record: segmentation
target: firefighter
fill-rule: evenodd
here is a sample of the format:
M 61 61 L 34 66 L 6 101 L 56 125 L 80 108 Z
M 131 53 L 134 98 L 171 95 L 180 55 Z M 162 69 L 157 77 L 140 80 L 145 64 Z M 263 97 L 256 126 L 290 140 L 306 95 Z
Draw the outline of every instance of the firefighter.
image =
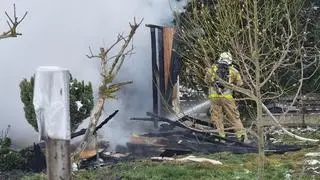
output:
M 205 76 L 206 81 L 209 85 L 209 91 L 208 96 L 211 101 L 211 120 L 216 126 L 218 132 L 221 137 L 225 137 L 226 135 L 224 130 L 223 117 L 224 113 L 226 115 L 227 119 L 232 125 L 236 135 L 236 139 L 243 141 L 245 137 L 245 130 L 242 123 L 240 119 L 240 115 L 234 100 L 231 89 L 224 86 L 217 78 L 217 76 L 224 81 L 237 86 L 242 86 L 243 83 L 240 74 L 238 70 L 232 66 L 232 55 L 228 52 L 222 52 L 218 60 L 218 63 L 207 69 L 206 78 Z

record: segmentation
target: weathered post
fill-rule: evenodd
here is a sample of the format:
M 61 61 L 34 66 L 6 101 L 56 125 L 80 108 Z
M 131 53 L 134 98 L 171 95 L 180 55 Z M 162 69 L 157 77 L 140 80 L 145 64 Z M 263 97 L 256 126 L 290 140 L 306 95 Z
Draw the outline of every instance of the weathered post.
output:
M 69 98 L 69 82 L 70 78 L 69 71 L 66 69 L 50 66 L 46 67 L 40 67 L 36 70 L 34 90 L 34 97 L 33 102 L 36 114 L 40 141 L 42 140 L 46 141 L 46 153 L 47 175 L 49 180 L 71 180 L 71 167 L 70 144 L 71 135 L 70 128 Z

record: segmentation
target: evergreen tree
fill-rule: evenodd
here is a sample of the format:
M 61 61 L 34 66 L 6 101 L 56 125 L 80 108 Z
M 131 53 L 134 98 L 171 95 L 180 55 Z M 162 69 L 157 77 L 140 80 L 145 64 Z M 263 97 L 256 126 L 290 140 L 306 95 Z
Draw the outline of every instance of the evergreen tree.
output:
M 71 131 L 74 132 L 80 124 L 85 118 L 89 117 L 94 104 L 93 99 L 93 92 L 91 83 L 85 84 L 83 80 L 81 82 L 76 79 L 74 79 L 70 75 L 70 115 Z M 31 126 L 37 131 L 38 131 L 36 116 L 33 104 L 34 77 L 34 76 L 29 79 L 31 80 L 23 79 L 20 83 L 20 98 L 24 105 L 24 110 L 26 119 Z

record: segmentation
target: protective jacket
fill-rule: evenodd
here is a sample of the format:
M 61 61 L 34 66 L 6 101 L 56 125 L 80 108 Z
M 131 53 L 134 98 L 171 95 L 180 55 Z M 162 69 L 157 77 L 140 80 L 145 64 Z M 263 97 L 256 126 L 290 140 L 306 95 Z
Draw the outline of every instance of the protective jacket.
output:
M 206 81 L 209 85 L 209 98 L 211 99 L 218 98 L 222 98 L 233 99 L 232 92 L 232 90 L 226 87 L 223 87 L 219 82 L 216 77 L 218 74 L 220 78 L 223 79 L 231 84 L 233 84 L 237 86 L 242 86 L 243 82 L 241 78 L 241 76 L 238 70 L 231 65 L 226 65 L 227 67 L 227 73 L 224 73 L 226 77 L 221 77 L 220 69 L 220 65 L 216 64 L 215 63 L 212 67 L 207 70 L 206 77 L 205 76 Z

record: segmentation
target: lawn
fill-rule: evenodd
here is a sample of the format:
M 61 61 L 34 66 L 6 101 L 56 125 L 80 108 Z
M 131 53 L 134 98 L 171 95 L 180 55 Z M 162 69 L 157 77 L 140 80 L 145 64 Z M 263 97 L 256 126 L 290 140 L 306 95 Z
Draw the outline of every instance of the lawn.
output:
M 127 162 L 123 162 L 95 169 L 81 170 L 74 172 L 73 179 L 80 180 L 92 179 L 117 180 L 191 180 L 195 179 L 200 180 L 245 180 L 256 179 L 257 175 L 257 167 L 259 159 L 258 154 L 253 153 L 247 154 L 235 154 L 224 152 L 223 153 L 205 154 L 192 154 L 198 157 L 204 157 L 220 161 L 224 165 L 214 165 L 207 163 L 185 162 L 178 162 L 174 161 L 166 162 L 153 162 L 148 158 Z M 304 145 L 300 151 L 288 152 L 281 154 L 267 154 L 265 161 L 265 179 L 268 180 L 320 180 L 320 157 L 310 157 L 304 156 L 310 152 L 320 152 L 320 144 L 302 143 L 279 132 L 271 136 L 286 144 L 299 144 Z M 10 172 L 7 176 L 0 174 L 0 179 L 9 179 L 38 180 L 46 179 L 44 174 L 25 174 L 21 172 Z M 303 131 L 295 132 L 305 137 L 320 139 L 319 130 L 312 130 L 307 132 Z
M 210 180 L 214 179 L 221 180 L 231 179 L 240 180 L 255 179 L 257 175 L 258 154 L 242 154 L 220 153 L 214 154 L 199 154 L 196 156 L 210 158 L 221 161 L 224 165 L 213 165 L 206 163 L 184 162 L 153 162 L 148 159 L 139 160 L 132 162 L 121 163 L 96 169 L 85 170 L 81 170 L 74 173 L 74 179 L 84 180 L 87 179 L 101 179 L 144 180 L 191 180 L 195 179 L 202 180 Z M 309 157 L 305 157 L 305 154 L 309 152 L 319 151 L 319 147 L 313 147 L 294 152 L 289 152 L 282 154 L 272 154 L 266 156 L 265 165 L 265 179 L 271 180 L 290 179 L 299 179 L 303 180 L 320 179 L 320 175 L 315 170 L 317 167 L 313 165 L 313 166 L 307 164 Z M 45 179 L 43 174 L 35 174 L 22 177 L 25 180 L 32 180 Z M 320 164 L 316 163 L 319 169 Z

